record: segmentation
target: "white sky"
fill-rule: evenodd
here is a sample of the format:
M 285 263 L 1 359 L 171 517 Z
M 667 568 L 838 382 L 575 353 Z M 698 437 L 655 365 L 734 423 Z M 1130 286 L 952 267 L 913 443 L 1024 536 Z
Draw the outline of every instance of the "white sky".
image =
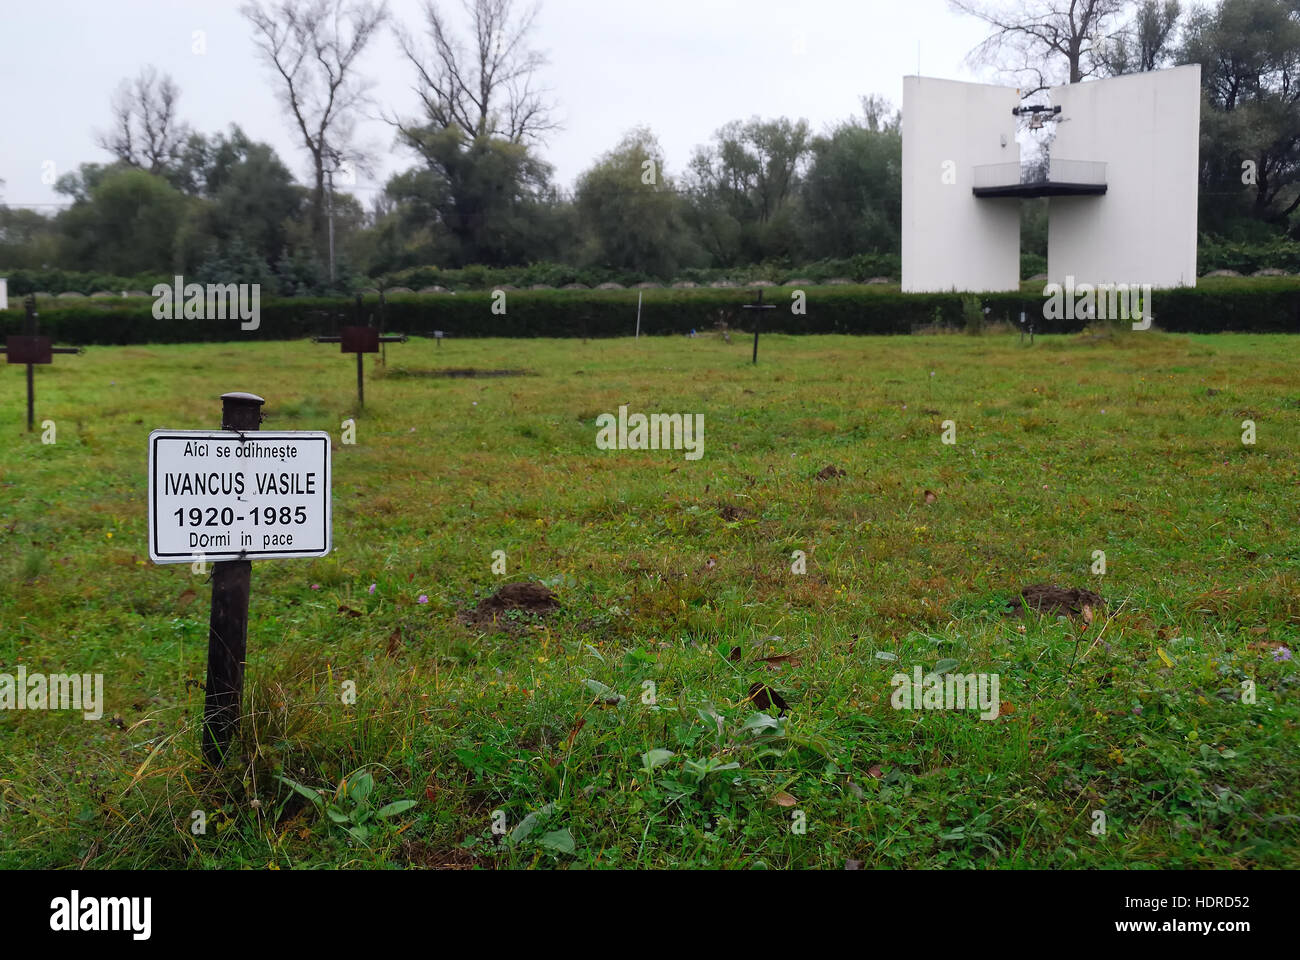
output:
M 980 80 L 961 61 L 984 34 L 978 21 L 951 12 L 945 0 L 543 0 L 532 45 L 551 60 L 538 79 L 551 90 L 563 128 L 551 135 L 541 151 L 568 189 L 577 176 L 633 126 L 649 125 L 665 150 L 669 175 L 682 173 L 695 145 L 706 143 L 717 128 L 732 119 L 784 116 L 807 119 L 816 131 L 858 112 L 860 95 L 878 92 L 900 107 L 903 75 L 918 72 L 928 76 Z M 278 103 L 273 79 L 256 54 L 250 25 L 238 14 L 239 0 L 0 0 L 0 191 L 10 206 L 64 202 L 41 177 L 49 160 L 58 176 L 87 161 L 106 162 L 111 158 L 94 144 L 94 133 L 109 126 L 109 99 L 118 82 L 150 64 L 173 76 L 180 88 L 179 115 L 194 128 L 210 135 L 237 121 L 253 139 L 270 143 L 302 183 L 308 179 L 305 157 Z M 417 112 L 411 70 L 387 30 L 368 49 L 361 64 L 379 102 L 408 116 Z M 355 191 L 364 204 L 392 173 L 414 165 L 412 154 L 393 148 L 388 126 L 376 120 L 360 123 L 359 138 L 378 148 L 377 177 L 359 180 Z M 390 0 L 390 11 L 409 29 L 423 32 L 420 0 Z M 190 52 L 195 29 L 206 32 L 206 56 Z M 463 23 L 458 0 L 441 0 L 440 6 Z

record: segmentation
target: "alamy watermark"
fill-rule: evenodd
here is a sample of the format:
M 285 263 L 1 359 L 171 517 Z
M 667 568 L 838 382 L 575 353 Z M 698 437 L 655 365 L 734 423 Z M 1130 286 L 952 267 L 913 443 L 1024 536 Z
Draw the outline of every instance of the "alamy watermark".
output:
M 891 704 L 895 710 L 962 710 L 979 708 L 981 720 L 995 720 L 1000 712 L 999 674 L 925 674 L 921 666 L 916 665 L 911 678 L 901 672 L 893 675 L 890 682 L 895 688 L 891 696 Z
M 155 319 L 187 319 L 214 320 L 239 319 L 241 329 L 247 331 L 257 330 L 260 325 L 260 284 L 212 284 L 184 283 L 183 276 L 176 275 L 172 285 L 159 283 L 153 287 L 151 294 L 155 299 L 152 312 Z
M 685 460 L 699 460 L 704 454 L 704 414 L 628 414 L 626 404 L 618 407 L 618 415 L 606 413 L 596 417 L 597 432 L 596 441 L 597 448 L 603 450 L 686 450 Z
M 86 720 L 99 720 L 103 714 L 103 674 L 28 674 L 26 667 L 19 665 L 16 674 L 0 673 L 0 710 L 81 710 Z
M 1152 284 L 1109 283 L 1105 284 L 1076 283 L 1072 275 L 1066 277 L 1066 284 L 1047 283 L 1043 292 L 1045 299 L 1043 313 L 1044 319 L 1132 320 L 1134 330 L 1150 329 L 1153 313 Z
M 130 932 L 135 941 L 149 940 L 151 936 L 151 913 L 152 901 L 150 897 L 84 897 L 74 888 L 68 897 L 57 897 L 50 901 L 51 916 L 49 924 L 51 930 L 57 932 L 80 932 L 85 931 L 108 932 Z

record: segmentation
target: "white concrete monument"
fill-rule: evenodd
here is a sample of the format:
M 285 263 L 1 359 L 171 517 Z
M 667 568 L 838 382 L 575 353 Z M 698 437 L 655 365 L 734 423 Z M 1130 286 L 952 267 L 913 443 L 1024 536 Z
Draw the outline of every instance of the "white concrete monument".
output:
M 903 80 L 902 289 L 907 292 L 1019 290 L 1019 199 L 1049 197 L 1048 276 L 1052 282 L 1148 284 L 1156 288 L 1195 286 L 1199 142 L 1200 68 L 1199 64 L 1056 87 L 1024 104 L 1017 89 L 912 76 Z M 1030 129 L 1054 128 L 1046 170 L 1022 167 L 1017 135 L 1018 121 L 1027 116 Z

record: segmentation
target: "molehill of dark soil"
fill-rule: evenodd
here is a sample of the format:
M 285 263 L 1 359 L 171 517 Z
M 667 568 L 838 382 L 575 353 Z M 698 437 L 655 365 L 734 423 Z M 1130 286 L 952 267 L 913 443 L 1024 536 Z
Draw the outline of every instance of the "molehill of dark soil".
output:
M 1022 613 L 1026 608 L 1039 613 L 1063 615 L 1072 617 L 1082 614 L 1085 606 L 1097 612 L 1106 604 L 1100 595 L 1085 589 L 1063 588 L 1048 584 L 1035 584 L 1023 588 L 1018 595 L 1010 600 L 1011 613 Z
M 557 596 L 543 584 L 535 582 L 519 582 L 504 585 L 492 595 L 481 600 L 473 610 L 462 611 L 461 618 L 466 624 L 484 626 L 503 623 L 502 615 L 513 610 L 544 616 L 561 608 Z

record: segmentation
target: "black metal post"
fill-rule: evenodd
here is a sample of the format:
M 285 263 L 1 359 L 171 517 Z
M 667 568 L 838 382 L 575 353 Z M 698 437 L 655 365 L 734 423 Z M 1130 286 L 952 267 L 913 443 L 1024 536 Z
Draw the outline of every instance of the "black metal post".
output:
M 34 429 L 34 364 L 29 361 L 26 365 L 27 408 L 27 432 L 32 433 Z M 38 336 L 38 315 L 35 308 L 35 295 L 29 295 L 25 302 L 26 311 L 24 329 L 25 335 L 33 337 Z
M 209 764 L 217 768 L 224 764 L 228 749 L 238 729 L 240 717 L 247 642 L 247 627 L 251 585 L 251 562 L 247 560 L 214 562 L 213 571 L 202 751 Z M 244 432 L 259 431 L 263 398 L 246 393 L 227 393 L 222 396 L 222 430 Z
M 755 304 L 746 304 L 742 305 L 742 309 L 757 311 L 755 315 L 753 350 L 752 362 L 755 366 L 757 362 L 757 357 L 759 334 L 759 320 L 762 310 L 775 309 L 775 305 L 762 303 L 763 292 L 760 287 L 757 296 L 757 300 Z

